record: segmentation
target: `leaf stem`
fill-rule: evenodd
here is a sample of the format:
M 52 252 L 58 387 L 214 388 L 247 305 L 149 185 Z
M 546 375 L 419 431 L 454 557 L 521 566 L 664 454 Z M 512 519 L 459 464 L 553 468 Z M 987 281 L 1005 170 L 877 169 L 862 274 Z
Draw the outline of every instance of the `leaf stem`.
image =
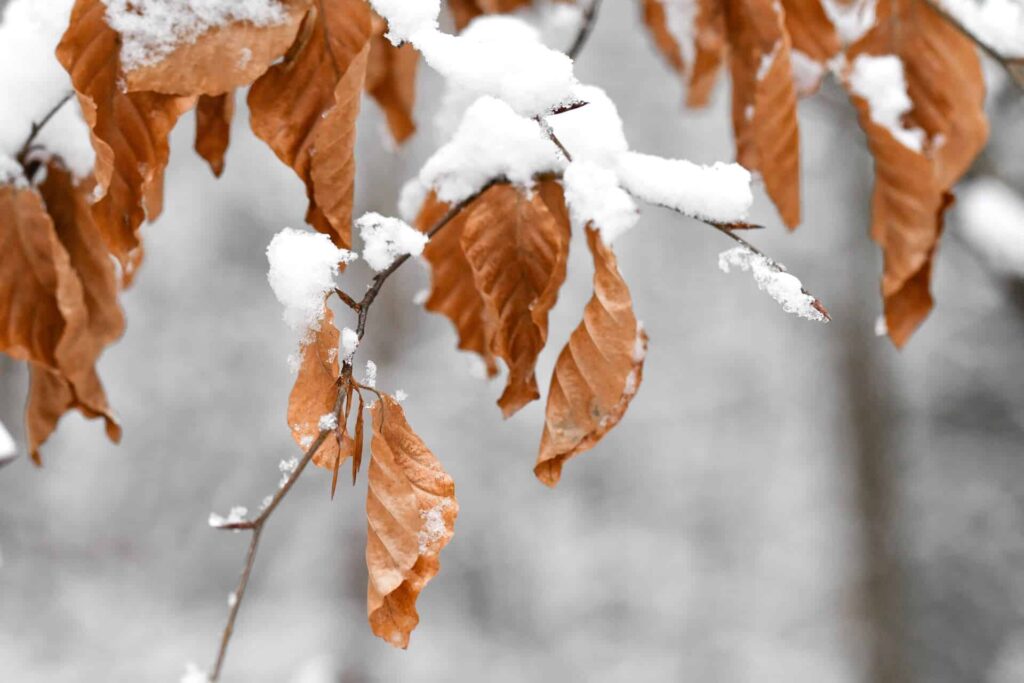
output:
M 63 106 L 75 95 L 73 91 L 65 94 L 44 116 L 40 121 L 32 123 L 30 133 L 16 155 L 15 158 L 22 167 L 25 174 L 30 181 L 34 175 L 37 165 L 27 160 L 33 144 L 41 131 L 52 119 Z

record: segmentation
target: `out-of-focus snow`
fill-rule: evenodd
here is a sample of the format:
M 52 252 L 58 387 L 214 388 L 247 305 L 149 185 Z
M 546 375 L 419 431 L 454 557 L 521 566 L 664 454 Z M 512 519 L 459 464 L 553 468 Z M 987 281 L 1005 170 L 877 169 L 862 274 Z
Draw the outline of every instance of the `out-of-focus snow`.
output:
M 987 177 L 972 181 L 959 192 L 959 200 L 956 206 L 961 219 L 961 231 L 967 241 L 992 267 L 1005 274 L 1024 278 L 1024 198 L 998 179 Z

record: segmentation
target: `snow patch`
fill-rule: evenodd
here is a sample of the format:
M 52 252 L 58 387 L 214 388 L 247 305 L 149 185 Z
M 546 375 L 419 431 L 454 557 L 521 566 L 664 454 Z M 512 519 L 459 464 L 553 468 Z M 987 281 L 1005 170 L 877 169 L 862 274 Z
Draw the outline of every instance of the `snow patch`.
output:
M 852 92 L 867 101 L 872 121 L 888 130 L 899 143 L 916 152 L 921 152 L 926 138 L 926 132 L 919 128 L 905 128 L 901 118 L 913 108 L 913 103 L 908 94 L 903 63 L 897 55 L 872 56 L 861 54 L 854 59 L 848 78 Z
M 781 305 L 785 311 L 813 321 L 826 322 L 827 318 L 815 305 L 815 298 L 805 292 L 799 279 L 781 269 L 781 267 L 768 258 L 742 245 L 723 252 L 719 256 L 719 267 L 724 273 L 729 273 L 732 267 L 751 272 L 760 290 L 764 291 Z
M 360 236 L 364 243 L 363 258 L 372 269 L 378 272 L 383 271 L 390 267 L 399 256 L 406 255 L 420 256 L 429 238 L 423 233 L 413 228 L 402 220 L 384 216 L 378 213 L 369 212 L 355 220 L 355 227 L 360 231 Z

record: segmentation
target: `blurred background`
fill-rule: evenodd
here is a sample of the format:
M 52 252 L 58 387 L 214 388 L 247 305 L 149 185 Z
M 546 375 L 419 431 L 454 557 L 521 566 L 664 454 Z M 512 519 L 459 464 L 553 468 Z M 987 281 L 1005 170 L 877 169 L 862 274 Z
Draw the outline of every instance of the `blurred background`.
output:
M 938 255 L 934 286 L 938 307 L 901 353 L 875 334 L 881 256 L 868 236 L 872 165 L 851 106 L 833 83 L 801 106 L 805 211 L 804 226 L 788 236 L 762 191 L 752 217 L 769 227 L 750 239 L 790 268 L 829 308 L 835 322 L 823 326 L 787 315 L 746 276 L 719 272 L 716 255 L 732 243 L 706 226 L 659 209 L 646 209 L 640 226 L 615 245 L 651 342 L 643 384 L 625 419 L 596 449 L 570 462 L 556 491 L 541 486 L 531 472 L 542 427 L 543 399 L 504 422 L 495 404 L 502 382 L 482 380 L 472 359 L 457 351 L 451 323 L 412 303 L 428 282 L 427 269 L 411 264 L 390 281 L 373 314 L 358 361 L 376 360 L 381 389 L 407 391 L 407 417 L 456 480 L 461 509 L 454 540 L 442 554 L 442 570 L 419 598 L 421 621 L 406 652 L 373 637 L 365 619 L 365 477 L 330 501 L 330 475 L 310 469 L 270 522 L 228 658 L 224 681 L 301 683 L 533 681 L 842 682 L 1012 683 L 1024 680 L 1024 286 L 1012 267 L 995 268 L 954 212 Z M 206 668 L 213 657 L 249 537 L 209 529 L 206 516 L 241 504 L 253 509 L 276 486 L 278 461 L 298 454 L 285 423 L 292 338 L 266 280 L 265 245 L 282 226 L 301 226 L 306 201 L 300 182 L 248 131 L 242 97 L 225 174 L 218 182 L 191 149 L 194 120 L 183 118 L 174 135 L 163 216 L 144 230 L 147 256 L 134 287 L 124 295 L 128 332 L 103 358 L 99 369 L 126 431 L 120 448 L 107 443 L 100 425 L 69 415 L 45 450 L 43 470 L 22 458 L 0 472 L 0 681 L 176 681 L 189 659 Z M 679 80 L 656 55 L 635 2 L 606 2 L 591 42 L 577 63 L 580 80 L 605 87 L 619 107 L 634 149 L 704 162 L 733 158 L 726 82 L 706 110 L 684 110 Z M 417 112 L 421 132 L 396 151 L 373 102 L 365 100 L 360 132 L 357 209 L 394 213 L 398 190 L 440 141 L 433 132 L 439 79 L 423 68 Z M 978 170 L 1024 190 L 1024 98 L 994 72 L 993 141 Z M 545 390 L 554 361 L 591 293 L 586 245 L 576 239 L 538 375 Z M 0 356 L 0 417 L 23 446 L 22 412 L 26 369 Z M 343 287 L 358 293 L 370 274 L 355 266 L 343 275 Z M 1024 217 L 1003 251 L 1024 249 Z

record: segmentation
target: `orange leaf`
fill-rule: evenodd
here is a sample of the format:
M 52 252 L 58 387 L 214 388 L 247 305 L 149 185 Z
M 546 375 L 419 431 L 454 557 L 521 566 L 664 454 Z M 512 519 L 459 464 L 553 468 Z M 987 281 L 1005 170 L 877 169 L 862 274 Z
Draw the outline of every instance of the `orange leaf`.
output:
M 825 13 L 820 0 L 782 0 L 785 18 L 785 27 L 791 39 L 791 59 L 793 66 L 795 84 L 799 95 L 807 95 L 817 90 L 821 80 L 828 68 L 827 64 L 840 50 L 839 38 L 833 25 Z
M 439 552 L 451 539 L 459 508 L 452 479 L 407 422 L 402 408 L 392 397 L 384 395 L 371 408 L 373 427 L 366 507 L 368 526 L 366 557 L 369 575 L 368 590 L 368 619 L 374 634 L 397 647 L 406 648 L 412 631 L 420 621 L 415 604 L 422 589 L 439 572 Z
M 468 209 L 461 244 L 493 328 L 490 350 L 510 368 L 506 387 L 498 403 L 507 418 L 527 403 L 539 397 L 535 373 L 537 357 L 546 343 L 548 327 L 548 313 L 555 303 L 566 274 L 570 230 L 561 195 L 561 188 L 554 180 L 541 181 L 530 197 L 511 185 L 497 185 L 489 189 Z M 551 206 L 560 204 L 562 209 L 553 212 Z
M 230 92 L 217 96 L 200 95 L 196 109 L 196 127 L 195 150 L 210 166 L 215 176 L 219 178 L 224 169 L 226 152 L 230 141 L 230 131 L 234 110 L 234 93 Z
M 30 383 L 28 399 L 26 407 L 26 428 L 29 451 L 33 461 L 38 465 L 42 463 L 39 449 L 54 431 L 60 418 L 71 409 L 77 408 L 82 414 L 91 419 L 101 417 L 105 419 L 107 437 L 116 444 L 121 440 L 121 429 L 116 419 L 108 408 L 98 411 L 78 400 L 70 384 L 59 372 L 37 363 L 30 363 Z M 94 370 L 90 368 L 91 377 L 86 383 L 102 388 Z M 106 402 L 105 395 L 103 401 L 104 407 Z
M 371 12 L 365 0 L 338 0 L 331 3 L 320 3 L 308 13 L 295 45 L 284 61 L 272 67 L 253 84 L 248 96 L 252 127 L 257 136 L 267 142 L 281 160 L 292 167 L 305 184 L 310 203 L 306 219 L 316 229 L 329 235 L 339 247 L 351 247 L 351 219 L 355 174 L 354 152 L 355 127 L 366 70 L 371 32 Z
M 726 44 L 721 3 L 716 0 L 696 0 L 697 13 L 694 19 L 694 37 L 691 45 L 681 45 L 670 29 L 665 3 L 675 0 L 643 0 L 644 20 L 656 45 L 675 70 L 683 76 L 687 87 L 687 104 L 694 107 L 705 106 L 713 89 L 718 71 L 725 54 Z
M 340 372 L 338 354 L 340 334 L 334 323 L 333 311 L 325 305 L 325 315 L 321 321 L 319 330 L 312 331 L 308 342 L 303 344 L 301 350 L 302 357 L 296 380 L 289 397 L 287 420 L 295 441 L 304 451 L 310 447 L 321 431 L 319 424 L 321 416 L 332 414 L 338 394 L 338 379 Z M 336 439 L 327 438 L 313 456 L 313 464 L 333 471 L 340 462 L 340 448 Z
M 76 0 L 69 26 L 57 49 L 57 57 L 70 75 L 87 123 L 92 130 L 92 143 L 96 153 L 95 174 L 97 180 L 99 200 L 94 203 L 92 210 L 101 234 L 127 273 L 132 259 L 131 253 L 140 245 L 136 232 L 145 218 L 154 219 L 161 210 L 163 173 L 169 155 L 168 134 L 181 114 L 191 106 L 191 99 L 150 93 L 123 93 L 118 85 L 121 77 L 118 34 L 108 26 L 104 17 L 106 6 L 102 0 Z
M 902 143 L 890 129 L 872 119 L 870 103 L 854 92 L 848 69 L 846 81 L 875 161 L 875 185 L 873 197 L 872 238 L 882 247 L 884 258 L 882 289 L 888 333 L 896 346 L 905 344 L 916 327 L 925 319 L 933 304 L 930 289 L 931 262 L 942 230 L 942 218 L 953 184 L 964 174 L 987 139 L 988 127 L 983 111 L 984 83 L 978 58 L 973 44 L 925 3 L 918 0 L 879 0 L 877 25 L 849 50 L 848 61 L 855 68 L 858 57 L 894 55 L 901 61 L 912 108 L 901 124 L 906 128 L 921 128 L 927 139 L 920 152 Z
M 583 319 L 560 354 L 553 373 L 547 403 L 544 432 L 534 473 L 543 483 L 553 487 L 558 483 L 564 463 L 571 458 L 592 448 L 620 421 L 640 385 L 648 339 L 634 314 L 629 290 L 618 269 L 614 253 L 601 239 L 597 230 L 587 228 L 587 238 L 594 260 L 594 292 L 584 311 Z
M 732 114 L 739 162 L 747 168 L 761 171 L 767 192 L 777 207 L 784 223 L 792 230 L 800 221 L 799 141 L 795 91 L 792 75 L 789 37 L 784 25 L 784 10 L 775 0 L 726 0 L 725 5 L 725 20 L 730 42 L 729 63 L 732 80 Z
M 497 374 L 497 366 L 490 346 L 493 333 L 493 327 L 483 300 L 475 285 L 472 269 L 462 250 L 461 241 L 469 209 L 465 209 L 449 221 L 427 244 L 424 251 L 424 257 L 431 266 L 431 293 L 425 304 L 427 310 L 444 315 L 449 318 L 456 328 L 459 339 L 458 349 L 478 353 L 486 364 L 488 377 Z M 427 231 L 449 210 L 449 205 L 438 201 L 433 193 L 429 194 L 416 220 L 416 226 L 422 231 Z
M 173 95 L 220 95 L 251 83 L 287 51 L 294 41 L 303 18 L 310 4 L 310 0 L 281 0 L 287 12 L 285 20 L 278 24 L 258 26 L 244 20 L 214 27 L 190 41 L 178 45 L 172 52 L 155 63 L 134 68 L 125 73 L 124 78 L 129 92 L 148 91 Z
M 400 144 L 417 130 L 412 115 L 415 98 L 415 80 L 419 60 L 417 51 L 409 43 L 396 48 L 384 35 L 386 23 L 374 14 L 373 21 L 373 35 L 367 68 L 365 88 L 380 106 L 385 114 L 392 136 Z

